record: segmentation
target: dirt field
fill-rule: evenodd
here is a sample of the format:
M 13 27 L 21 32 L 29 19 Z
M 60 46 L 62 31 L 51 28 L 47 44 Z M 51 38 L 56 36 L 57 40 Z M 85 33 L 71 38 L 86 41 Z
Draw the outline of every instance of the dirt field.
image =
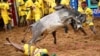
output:
M 78 32 L 74 32 L 70 26 L 69 25 L 69 29 L 68 33 L 64 33 L 64 29 L 63 28 L 57 31 L 57 42 L 56 46 L 53 42 L 53 38 L 51 34 L 49 34 L 46 38 L 36 44 L 42 48 L 47 48 L 49 52 L 49 54 L 54 53 L 58 54 L 56 55 L 59 56 L 100 56 L 100 18 L 99 20 L 95 20 L 95 24 L 97 32 L 97 34 L 95 35 L 91 32 L 89 28 L 87 26 L 85 29 L 88 34 L 88 36 L 84 36 L 80 31 Z M 14 42 L 17 43 L 22 44 L 21 41 L 21 40 L 23 37 L 24 32 L 22 31 L 26 28 L 24 27 L 19 27 L 21 28 L 15 27 L 14 29 L 8 32 L 8 34 L 7 34 L 3 31 L 0 32 L 0 56 L 23 56 L 23 53 L 20 52 L 15 49 L 11 46 L 7 45 L 5 45 L 3 44 L 7 42 L 6 41 L 5 38 L 8 37 Z M 29 33 L 25 36 L 27 37 L 27 42 L 31 37 L 31 33 Z

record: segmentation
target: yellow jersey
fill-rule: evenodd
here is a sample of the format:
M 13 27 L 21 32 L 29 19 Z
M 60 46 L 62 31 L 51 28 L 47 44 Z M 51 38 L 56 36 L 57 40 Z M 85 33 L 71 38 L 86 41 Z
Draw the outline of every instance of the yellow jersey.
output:
M 37 0 L 37 1 L 40 5 L 40 9 L 43 17 L 44 13 L 44 5 L 43 0 Z
M 26 14 L 26 11 L 24 10 L 26 10 L 24 1 L 22 0 L 18 0 L 19 5 L 18 8 L 19 12 L 18 12 L 20 17 L 21 16 L 22 16 Z
M 27 18 L 25 19 L 30 19 L 32 16 L 33 20 L 34 18 L 36 22 L 37 21 L 40 20 L 41 16 L 42 16 L 40 8 L 41 7 L 38 2 L 34 2 L 36 3 L 33 3 L 32 7 L 34 7 L 34 9 L 29 11 L 27 15 Z
M 40 9 L 41 7 L 39 3 L 37 2 L 35 2 L 33 7 L 36 7 L 33 9 L 35 14 L 40 13 L 41 13 Z
M 9 11 L 8 13 L 9 8 L 9 4 L 7 3 L 1 3 L 0 7 L 1 5 L 1 17 L 3 18 L 4 24 L 8 24 L 10 22 L 8 21 L 12 19 L 9 17 Z
M 83 15 L 85 13 L 87 16 L 86 21 L 87 19 L 86 23 L 89 25 L 94 25 L 93 21 L 93 17 L 92 14 L 93 16 L 93 11 L 89 8 L 88 7 L 84 10 L 83 11 L 82 7 L 78 7 L 78 11 L 82 13 Z
M 1 14 L 2 15 L 8 15 L 9 5 L 8 3 L 2 3 Z
M 0 3 L 0 9 L 3 7 L 1 1 Z
M 70 0 L 61 0 L 61 3 L 59 4 L 66 5 L 70 5 Z
M 33 52 L 34 56 L 41 56 L 41 53 L 45 53 L 48 54 L 48 53 L 47 49 L 41 49 L 34 47 L 36 46 L 32 46 L 30 47 L 31 55 Z M 24 46 L 24 54 L 27 55 L 28 55 L 28 49 L 29 45 L 28 44 L 24 44 L 23 48 Z
M 25 4 L 25 6 L 29 11 L 30 9 L 31 8 L 27 8 L 33 6 L 33 4 L 32 0 L 27 0 Z
M 55 1 L 53 0 L 51 0 L 50 3 L 51 8 L 54 8 L 56 5 Z
M 79 6 L 78 11 L 81 12 L 83 15 L 84 13 L 90 18 L 92 17 L 90 15 L 94 14 L 93 13 L 93 11 L 89 8 L 87 7 L 84 11 L 81 6 L 80 8 Z
M 80 8 L 79 6 L 78 11 L 81 12 L 83 15 L 85 13 L 87 15 L 92 15 L 93 13 L 93 11 L 89 8 L 87 7 L 84 11 L 81 6 Z
M 56 4 L 54 0 L 51 0 L 48 2 L 49 4 L 50 9 L 49 7 L 49 13 L 51 13 L 55 11 L 54 6 L 55 8 Z

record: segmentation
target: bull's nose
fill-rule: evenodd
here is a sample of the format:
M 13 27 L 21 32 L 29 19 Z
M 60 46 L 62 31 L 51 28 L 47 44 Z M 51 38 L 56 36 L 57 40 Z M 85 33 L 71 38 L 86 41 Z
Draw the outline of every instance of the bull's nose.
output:
M 81 28 L 82 26 L 83 25 L 79 24 L 77 25 L 77 29 Z

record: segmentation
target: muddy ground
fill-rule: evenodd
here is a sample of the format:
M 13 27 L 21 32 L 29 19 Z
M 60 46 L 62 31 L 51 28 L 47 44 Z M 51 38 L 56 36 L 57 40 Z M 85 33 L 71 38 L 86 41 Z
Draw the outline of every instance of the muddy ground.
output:
M 90 30 L 89 27 L 85 27 L 85 31 L 89 34 L 86 36 L 84 36 L 83 33 L 79 32 L 81 31 L 77 32 L 74 32 L 70 26 L 69 25 L 69 29 L 68 33 L 64 33 L 64 29 L 62 28 L 58 30 L 57 31 L 57 42 L 56 46 L 53 42 L 53 36 L 50 34 L 46 36 L 46 38 L 41 41 L 37 43 L 38 46 L 42 48 L 47 48 L 49 52 L 49 54 L 56 53 L 57 56 L 100 56 L 100 19 L 95 19 L 95 25 L 97 33 L 95 36 Z M 22 53 L 18 51 L 14 48 L 13 47 L 8 45 L 4 45 L 4 43 L 8 42 L 4 39 L 7 37 L 8 37 L 14 42 L 20 44 L 22 44 L 21 41 L 23 37 L 25 32 L 23 30 L 26 28 L 24 27 L 14 27 L 10 32 L 9 30 L 6 34 L 4 31 L 0 31 L 0 56 L 23 56 L 23 53 Z M 27 40 L 28 42 L 31 37 L 31 33 L 29 33 L 25 36 L 27 37 Z

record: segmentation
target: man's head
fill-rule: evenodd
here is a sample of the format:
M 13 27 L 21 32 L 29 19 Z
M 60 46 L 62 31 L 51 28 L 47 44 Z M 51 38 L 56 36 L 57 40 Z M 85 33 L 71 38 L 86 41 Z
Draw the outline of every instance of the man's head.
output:
M 87 3 L 85 1 L 81 3 L 81 7 L 84 8 L 88 7 L 87 6 Z

